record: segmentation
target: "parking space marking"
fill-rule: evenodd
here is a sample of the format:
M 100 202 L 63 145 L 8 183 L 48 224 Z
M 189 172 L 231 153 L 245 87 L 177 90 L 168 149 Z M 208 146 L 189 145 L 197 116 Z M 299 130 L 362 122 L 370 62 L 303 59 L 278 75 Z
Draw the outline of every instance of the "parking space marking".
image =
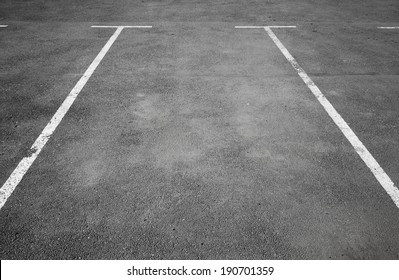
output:
M 399 29 L 399 27 L 376 27 L 379 29 Z
M 4 28 L 9 26 L 7 25 L 0 25 L 0 27 Z
M 80 92 L 83 88 L 91 76 L 106 54 L 118 37 L 125 26 L 117 26 L 115 31 L 82 76 L 75 86 L 68 95 L 52 118 L 43 130 L 30 149 L 27 156 L 24 157 L 0 189 L 0 209 L 3 207 L 7 200 L 15 189 L 37 157 L 59 124 L 70 108 Z
M 399 190 L 390 178 L 359 139 L 349 126 L 323 94 L 321 91 L 310 78 L 273 32 L 271 27 L 265 26 L 264 29 L 279 49 L 308 87 L 331 118 L 351 144 L 355 150 L 371 171 L 375 177 L 391 198 L 397 207 L 399 208 Z

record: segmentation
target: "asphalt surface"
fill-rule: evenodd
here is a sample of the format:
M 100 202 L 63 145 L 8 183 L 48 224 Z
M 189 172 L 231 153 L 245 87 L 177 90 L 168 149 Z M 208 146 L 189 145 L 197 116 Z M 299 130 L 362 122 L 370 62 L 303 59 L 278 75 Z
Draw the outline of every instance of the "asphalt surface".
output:
M 234 25 L 297 25 L 297 29 L 279 29 L 274 32 L 353 130 L 397 186 L 399 182 L 399 30 L 379 30 L 377 26 L 399 26 L 399 4 L 396 0 L 336 1 L 219 1 L 17 1 L 3 0 L 0 4 L 0 24 L 8 24 L 8 28 L 0 28 L 0 183 L 5 182 L 71 90 L 115 30 L 90 28 L 92 24 L 111 25 L 153 25 L 152 29 L 125 29 L 110 49 L 41 153 L 0 212 L 0 259 L 399 259 L 399 210 L 348 141 L 263 29 L 235 29 Z

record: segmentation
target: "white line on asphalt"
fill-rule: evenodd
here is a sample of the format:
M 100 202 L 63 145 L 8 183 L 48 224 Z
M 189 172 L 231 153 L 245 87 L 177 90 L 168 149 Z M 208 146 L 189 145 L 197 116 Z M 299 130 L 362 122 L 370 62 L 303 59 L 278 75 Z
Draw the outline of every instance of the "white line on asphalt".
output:
M 120 25 L 116 30 L 93 61 L 75 86 L 68 95 L 62 104 L 36 140 L 28 152 L 28 155 L 24 157 L 0 189 L 0 209 L 2 208 L 23 177 L 35 160 L 69 109 L 97 67 L 120 34 L 124 27 Z
M 126 28 L 152 28 L 152 26 L 90 26 L 93 28 L 117 28 L 121 27 Z
M 376 27 L 379 29 L 399 29 L 399 27 Z
M 296 28 L 296 26 L 235 26 L 235 28 L 239 29 L 241 28 L 246 29 L 250 28 L 248 29 L 255 28 L 263 28 L 261 29 L 266 28 Z
M 0 25 L 0 27 L 4 27 L 2 28 L 8 27 L 8 25 Z
M 369 168 L 381 185 L 390 196 L 397 207 L 399 208 L 399 190 L 367 149 L 355 134 L 349 126 L 323 94 L 320 90 L 301 67 L 273 32 L 270 27 L 265 27 L 264 29 L 286 58 L 312 92 L 334 122 L 339 128 L 352 145 L 357 153 Z

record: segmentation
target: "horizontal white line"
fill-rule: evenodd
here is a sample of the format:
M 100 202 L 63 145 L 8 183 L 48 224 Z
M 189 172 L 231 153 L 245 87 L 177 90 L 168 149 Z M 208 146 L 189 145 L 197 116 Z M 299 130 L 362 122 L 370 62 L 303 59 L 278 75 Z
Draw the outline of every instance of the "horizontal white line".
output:
M 8 25 L 0 25 L 0 27 L 8 27 Z
M 376 27 L 379 29 L 399 29 L 399 27 Z
M 266 28 L 296 28 L 296 26 L 235 26 L 235 28 L 263 28 L 261 29 Z
M 120 28 L 118 27 L 127 28 L 152 28 L 152 26 L 90 26 L 93 28 Z
M 79 80 L 75 86 L 68 95 L 57 111 L 30 148 L 28 155 L 24 157 L 0 189 L 0 209 L 1 209 L 24 176 L 56 129 L 89 79 L 108 51 L 123 29 L 123 27 L 119 27 L 110 38 Z
M 360 157 L 369 168 L 375 177 L 391 198 L 397 207 L 399 208 L 399 189 L 395 186 L 393 182 L 356 135 L 353 131 L 328 100 L 297 62 L 281 42 L 270 28 L 265 28 L 265 30 L 273 41 L 283 54 L 314 95 L 337 126 L 351 144 Z

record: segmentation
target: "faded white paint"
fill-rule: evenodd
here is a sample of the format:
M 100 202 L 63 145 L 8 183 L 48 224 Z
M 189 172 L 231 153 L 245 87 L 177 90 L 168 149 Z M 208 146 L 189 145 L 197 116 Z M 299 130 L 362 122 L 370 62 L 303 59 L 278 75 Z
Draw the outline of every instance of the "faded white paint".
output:
M 117 26 L 116 30 L 85 72 L 83 75 L 61 105 L 52 118 L 43 130 L 30 149 L 27 154 L 21 161 L 0 189 L 0 209 L 3 207 L 7 200 L 13 192 L 37 157 L 59 124 L 70 108 L 80 92 L 115 41 L 125 27 L 123 26 Z
M 271 29 L 271 27 L 265 27 L 264 29 L 283 54 L 317 99 L 334 122 L 342 132 L 354 148 L 357 153 L 369 168 L 375 177 L 392 199 L 396 206 L 399 208 L 399 190 L 390 178 L 355 134 L 349 126 L 323 94 L 320 90 L 301 67 L 277 37 Z

